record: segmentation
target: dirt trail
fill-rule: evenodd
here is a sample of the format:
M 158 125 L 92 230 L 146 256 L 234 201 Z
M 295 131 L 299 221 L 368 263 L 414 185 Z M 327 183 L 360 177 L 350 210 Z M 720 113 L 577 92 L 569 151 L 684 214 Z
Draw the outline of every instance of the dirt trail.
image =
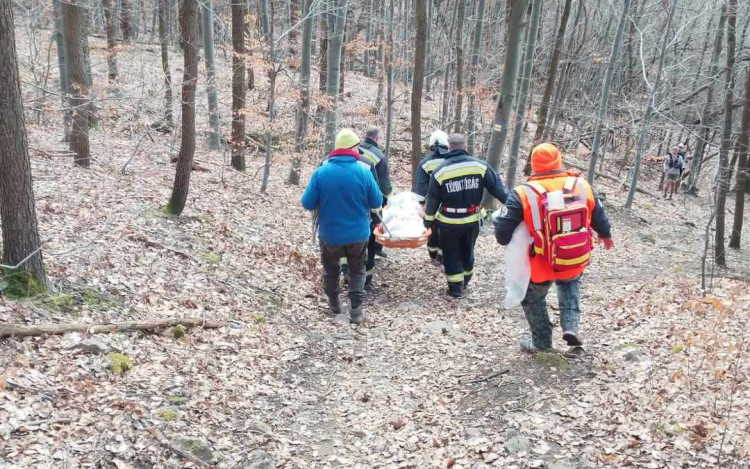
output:
M 537 361 L 519 351 L 516 339 L 528 330 L 520 308 L 507 311 L 500 309 L 504 288 L 501 253 L 488 226 L 478 242 L 477 274 L 467 298 L 456 302 L 443 295 L 445 285 L 439 270 L 430 264 L 423 250 L 388 251 L 388 259 L 378 261 L 376 285 L 367 302 L 369 321 L 365 328 L 353 328 L 344 324 L 327 325 L 323 317 L 307 325 L 316 331 L 309 335 L 310 348 L 302 360 L 286 370 L 289 385 L 302 386 L 309 402 L 299 403 L 283 434 L 291 440 L 299 438 L 304 442 L 293 455 L 309 467 L 448 467 L 482 467 L 486 465 L 518 462 L 523 467 L 586 467 L 595 464 L 590 460 L 598 445 L 582 445 L 587 435 L 570 416 L 572 411 L 597 396 L 579 396 L 581 387 L 608 366 L 617 345 L 638 342 L 641 337 L 611 333 L 613 314 L 609 307 L 625 294 L 658 283 L 669 283 L 688 271 L 695 272 L 699 242 L 690 226 L 652 217 L 648 227 L 641 221 L 626 220 L 612 209 L 617 250 L 609 254 L 600 249 L 583 282 L 583 331 L 588 353 L 580 359 L 550 363 Z M 584 451 L 563 444 L 575 438 Z M 556 315 L 555 294 L 550 295 L 551 313 Z M 557 328 L 555 342 L 562 348 Z

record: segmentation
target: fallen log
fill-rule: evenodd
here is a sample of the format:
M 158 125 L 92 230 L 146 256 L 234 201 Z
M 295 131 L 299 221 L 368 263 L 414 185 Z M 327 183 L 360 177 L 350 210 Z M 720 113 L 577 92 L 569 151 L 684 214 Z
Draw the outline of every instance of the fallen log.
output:
M 110 324 L 51 324 L 31 326 L 0 325 L 0 338 L 9 337 L 27 337 L 49 335 L 59 335 L 71 332 L 79 332 L 92 334 L 103 333 L 152 330 L 181 325 L 188 327 L 201 327 L 205 329 L 214 329 L 224 327 L 227 323 L 223 321 L 206 321 L 200 318 L 184 318 L 180 319 L 172 319 L 136 322 L 130 322 Z

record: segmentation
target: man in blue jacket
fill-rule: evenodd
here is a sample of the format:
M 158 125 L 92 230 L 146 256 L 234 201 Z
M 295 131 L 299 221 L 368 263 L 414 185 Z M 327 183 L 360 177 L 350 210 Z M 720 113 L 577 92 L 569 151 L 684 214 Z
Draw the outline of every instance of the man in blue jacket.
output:
M 341 269 L 339 262 L 341 257 L 346 257 L 349 268 L 350 321 L 357 325 L 365 321 L 365 315 L 362 306 L 365 296 L 366 271 L 365 267 L 366 253 L 370 230 L 369 212 L 382 206 L 383 200 L 380 190 L 371 172 L 356 163 L 360 157 L 358 149 L 360 141 L 356 133 L 349 129 L 343 129 L 336 135 L 335 148 L 328 156 L 326 163 L 314 171 L 301 199 L 302 206 L 308 210 L 318 210 L 319 236 L 324 286 L 330 308 L 334 314 L 341 314 L 339 278 Z

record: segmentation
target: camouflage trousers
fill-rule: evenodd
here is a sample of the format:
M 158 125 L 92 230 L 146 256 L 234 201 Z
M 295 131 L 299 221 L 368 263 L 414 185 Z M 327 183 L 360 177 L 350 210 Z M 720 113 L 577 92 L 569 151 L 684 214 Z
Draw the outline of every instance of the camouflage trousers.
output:
M 521 304 L 530 327 L 534 346 L 541 350 L 546 350 L 552 347 L 552 334 L 553 326 L 547 311 L 546 297 L 553 281 L 538 284 L 530 283 L 525 297 Z M 580 276 L 572 279 L 556 281 L 558 299 L 560 314 L 560 324 L 563 332 L 573 332 L 577 334 L 581 312 L 580 307 Z

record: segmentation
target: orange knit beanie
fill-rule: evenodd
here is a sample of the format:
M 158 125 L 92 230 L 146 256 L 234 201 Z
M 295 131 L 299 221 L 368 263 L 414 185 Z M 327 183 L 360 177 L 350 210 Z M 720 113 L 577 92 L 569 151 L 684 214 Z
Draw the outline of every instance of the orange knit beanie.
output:
M 531 165 L 533 174 L 538 174 L 560 169 L 562 168 L 562 164 L 561 155 L 558 149 L 552 143 L 545 143 L 537 146 L 533 149 L 531 157 Z

